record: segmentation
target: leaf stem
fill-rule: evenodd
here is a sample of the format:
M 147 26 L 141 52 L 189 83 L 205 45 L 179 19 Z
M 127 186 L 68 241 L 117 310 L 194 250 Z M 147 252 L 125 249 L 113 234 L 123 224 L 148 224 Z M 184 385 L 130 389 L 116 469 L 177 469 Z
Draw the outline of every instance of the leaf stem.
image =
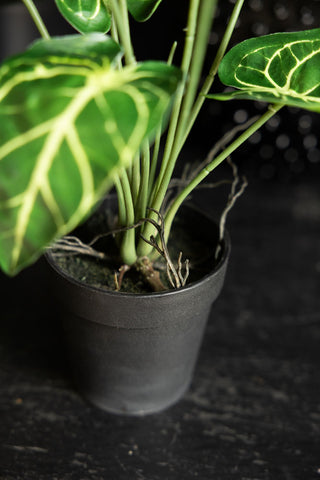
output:
M 153 196 L 152 208 L 159 211 L 166 194 L 169 183 L 178 157 L 205 100 L 205 96 L 208 92 L 212 84 L 233 32 L 241 10 L 244 0 L 237 0 L 219 48 L 208 75 L 192 109 L 191 106 L 195 93 L 196 84 L 199 79 L 203 59 L 199 59 L 199 64 L 192 64 L 192 60 L 196 57 L 196 48 L 205 49 L 205 39 L 207 39 L 210 30 L 208 16 L 211 22 L 216 5 L 215 2 L 204 0 L 200 2 L 190 1 L 188 22 L 182 67 L 185 78 L 177 95 L 172 114 L 172 121 L 170 125 L 163 159 L 159 177 Z M 152 233 L 152 226 L 148 223 L 143 231 L 146 237 Z M 138 252 L 148 253 L 146 244 Z M 187 85 L 187 76 L 190 71 L 193 76 Z M 195 34 L 201 30 L 202 34 L 197 39 Z M 167 233 L 171 229 L 166 227 Z
M 110 0 L 110 4 L 114 17 L 115 23 L 124 51 L 125 58 L 127 65 L 131 65 L 136 63 L 136 61 L 134 53 L 131 39 L 129 19 L 128 10 L 126 0 Z
M 172 204 L 165 216 L 165 224 L 166 240 L 167 242 L 173 220 L 179 208 L 183 202 L 188 196 L 207 176 L 210 173 L 238 148 L 254 133 L 260 128 L 284 106 L 281 103 L 276 105 L 270 105 L 266 113 L 264 114 L 245 131 L 235 140 L 228 146 L 209 164 L 199 172 L 199 173 L 178 195 Z
M 174 105 L 172 110 L 166 143 L 159 176 L 152 195 L 152 202 L 151 206 L 153 210 L 160 211 L 161 205 L 169 184 L 174 167 L 174 163 L 172 157 L 172 151 L 180 113 L 184 93 L 191 62 L 199 9 L 200 0 L 190 0 L 189 8 L 188 21 L 186 31 L 184 49 L 181 67 L 184 77 L 176 94 Z M 138 246 L 138 251 L 139 255 L 143 256 L 148 254 L 150 250 L 150 246 L 141 240 Z M 153 224 L 147 223 L 143 230 L 144 236 L 148 238 L 154 230 Z M 154 217 L 155 213 L 151 213 L 151 217 Z
M 138 199 L 140 184 L 141 179 L 140 164 L 140 153 L 138 152 L 135 156 L 132 163 L 131 170 L 131 177 L 130 181 L 132 194 L 133 201 L 136 206 L 136 204 Z
M 155 177 L 157 166 L 158 161 L 161 142 L 163 126 L 162 121 L 156 133 L 155 138 L 152 155 L 150 170 L 149 182 L 148 193 L 148 201 L 151 206 L 152 195 L 155 185 Z M 174 56 L 177 46 L 177 42 L 175 41 L 172 46 L 168 57 L 167 64 L 172 65 L 173 60 Z
M 154 191 L 156 199 L 154 205 L 152 205 L 156 210 L 160 210 L 162 193 L 166 189 L 165 185 L 162 185 L 164 177 L 168 177 L 166 173 L 170 159 L 175 137 L 182 102 L 192 57 L 193 45 L 199 4 L 199 0 L 190 0 L 188 23 L 186 31 L 185 43 L 181 67 L 184 77 L 178 90 L 175 97 L 175 101 L 172 110 L 165 147 L 163 158 L 161 163 L 161 167 L 155 192 Z
M 117 194 L 118 206 L 118 224 L 122 226 L 126 224 L 126 217 L 125 202 L 124 195 L 120 179 L 118 175 L 117 174 L 114 178 L 114 183 L 116 190 Z
M 148 200 L 150 203 L 152 190 L 154 185 L 157 166 L 160 148 L 162 132 L 162 129 L 160 125 L 160 127 L 156 133 L 151 160 L 148 191 Z
M 125 220 L 125 225 L 120 226 L 126 226 L 128 227 L 134 224 L 135 220 L 135 216 L 133 200 L 132 198 L 131 189 L 126 170 L 122 169 L 121 173 L 119 176 L 121 184 L 121 190 L 123 193 L 123 198 L 124 202 L 126 219 Z M 136 261 L 137 257 L 135 246 L 135 233 L 134 229 L 129 229 L 124 232 L 123 237 L 121 240 L 120 251 L 121 257 L 124 263 L 128 265 L 132 265 Z
M 190 116 L 190 112 L 195 99 L 198 88 L 207 48 L 212 22 L 217 6 L 217 0 L 202 0 L 200 7 L 199 16 L 196 31 L 196 35 L 189 76 L 188 83 L 186 88 L 178 124 L 177 131 L 175 138 L 174 150 L 179 153 L 182 147 L 181 137 L 183 140 L 185 130 Z
M 135 210 L 136 210 L 136 220 L 140 220 L 146 216 L 146 212 L 148 197 L 149 178 L 150 172 L 150 147 L 149 142 L 145 142 L 142 148 L 140 159 L 140 168 L 141 176 L 138 199 Z
M 138 153 L 132 163 L 130 178 L 127 171 L 123 170 L 120 176 L 121 190 L 119 186 L 117 187 L 121 194 L 123 205 L 119 205 L 119 214 L 122 210 L 122 219 L 125 215 L 125 226 L 133 225 L 135 221 L 135 204 L 138 198 L 138 193 L 140 186 L 141 177 L 140 170 L 140 157 Z M 112 23 L 112 32 L 115 38 L 119 38 L 124 49 L 125 65 L 135 65 L 136 61 L 131 38 L 129 18 L 127 4 L 126 0 L 109 0 L 109 5 L 113 14 Z M 120 252 L 122 260 L 126 265 L 131 265 L 135 262 L 137 258 L 135 240 L 135 233 L 134 229 L 128 229 L 123 234 L 120 246 Z
M 180 144 L 180 151 L 184 144 L 195 122 L 202 107 L 206 97 L 212 85 L 218 70 L 219 65 L 225 53 L 229 43 L 239 17 L 241 10 L 245 0 L 237 0 L 237 1 L 231 15 L 230 19 L 211 67 L 208 76 L 207 76 L 202 88 L 194 105 L 189 118 L 189 122 L 185 130 L 183 138 Z
M 50 36 L 46 27 L 40 15 L 38 10 L 33 1 L 34 0 L 22 0 L 24 4 L 28 10 L 32 18 L 34 23 L 43 39 L 50 39 Z

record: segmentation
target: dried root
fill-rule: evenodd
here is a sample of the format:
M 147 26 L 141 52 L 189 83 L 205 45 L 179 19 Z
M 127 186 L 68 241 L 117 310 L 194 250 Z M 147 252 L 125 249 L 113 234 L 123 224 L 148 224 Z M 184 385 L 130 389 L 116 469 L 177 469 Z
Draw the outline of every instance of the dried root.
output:
M 155 227 L 158 232 L 160 241 L 160 245 L 158 245 L 155 237 L 151 235 L 150 239 L 146 239 L 142 234 L 141 236 L 145 242 L 149 244 L 158 251 L 159 254 L 165 259 L 168 279 L 173 288 L 180 288 L 186 284 L 187 279 L 189 275 L 189 260 L 185 260 L 185 275 L 182 274 L 182 254 L 181 251 L 178 260 L 178 268 L 175 267 L 171 259 L 166 243 L 165 239 L 164 226 L 164 222 L 163 217 L 160 212 L 153 209 L 149 209 L 155 212 L 158 216 L 158 223 L 152 219 L 145 218 L 144 220 L 150 223 Z
M 212 162 L 219 152 L 223 150 L 234 138 L 238 133 L 244 131 L 258 119 L 258 116 L 254 116 L 242 124 L 236 126 L 225 134 L 210 150 L 204 160 L 198 163 L 196 168 L 192 162 L 185 163 L 181 178 L 174 178 L 170 181 L 168 192 L 165 198 L 164 203 L 165 206 L 164 211 L 168 210 L 174 200 L 171 199 L 172 193 L 172 189 L 176 188 L 178 192 L 184 188 L 188 184 L 208 165 Z M 211 183 L 208 182 L 199 184 L 195 189 L 211 188 L 215 188 L 223 185 L 233 183 L 229 180 L 226 179 Z
M 135 224 L 131 226 L 117 229 L 98 235 L 87 244 L 83 242 L 76 236 L 66 236 L 56 241 L 53 245 L 49 247 L 55 257 L 80 255 L 85 255 L 104 260 L 109 258 L 106 254 L 95 249 L 93 246 L 97 241 L 107 236 L 114 235 L 142 225 L 143 223 L 148 222 L 152 224 L 158 232 L 160 240 L 160 247 L 153 235 L 149 240 L 141 235 L 146 242 L 154 247 L 165 260 L 168 279 L 173 288 L 179 288 L 185 285 L 189 274 L 189 262 L 187 259 L 184 266 L 185 270 L 183 274 L 182 252 L 179 256 L 176 269 L 170 257 L 168 249 L 165 240 L 163 216 L 157 211 L 150 209 L 158 215 L 159 221 L 158 223 L 152 219 L 148 218 L 143 218 Z M 161 291 L 167 289 L 161 281 L 159 272 L 153 268 L 153 263 L 146 257 L 137 260 L 135 267 L 144 277 L 151 286 L 154 291 Z M 119 270 L 114 275 L 115 290 L 119 291 L 122 285 L 124 276 L 131 268 L 127 265 L 122 265 Z
M 97 250 L 93 248 L 93 245 L 103 238 L 110 236 L 114 236 L 119 233 L 141 226 L 145 220 L 142 220 L 131 226 L 127 227 L 123 227 L 106 232 L 98 235 L 93 238 L 89 243 L 85 243 L 81 241 L 78 237 L 74 236 L 65 236 L 60 239 L 56 240 L 52 245 L 48 247 L 48 250 L 51 250 L 54 256 L 56 257 L 68 255 L 85 255 L 101 259 L 105 259 L 109 258 L 106 254 Z
M 52 251 L 53 255 L 56 257 L 68 255 L 86 255 L 101 259 L 105 259 L 106 255 L 102 252 L 96 250 L 92 247 L 92 243 L 88 244 L 83 243 L 78 237 L 73 236 L 65 236 L 58 240 L 51 246 L 48 249 Z
M 245 176 L 242 177 L 242 182 L 239 187 L 240 176 L 238 174 L 238 170 L 236 165 L 232 161 L 230 157 L 228 157 L 227 160 L 232 169 L 234 179 L 232 183 L 230 194 L 229 194 L 227 203 L 222 213 L 220 218 L 219 231 L 219 242 L 216 249 L 215 254 L 215 258 L 217 259 L 221 251 L 221 247 L 224 236 L 225 230 L 226 219 L 229 212 L 234 205 L 237 200 L 243 193 L 248 184 L 247 180 Z
M 115 290 L 116 291 L 120 291 L 125 273 L 129 271 L 130 270 L 130 266 L 125 264 L 119 268 L 118 272 L 115 272 L 114 276 Z

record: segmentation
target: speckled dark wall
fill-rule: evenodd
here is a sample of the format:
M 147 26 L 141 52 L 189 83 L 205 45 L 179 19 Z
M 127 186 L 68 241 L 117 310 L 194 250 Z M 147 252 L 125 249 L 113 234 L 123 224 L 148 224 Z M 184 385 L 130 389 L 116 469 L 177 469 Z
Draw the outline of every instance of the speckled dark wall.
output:
M 244 170 L 267 181 L 276 181 L 282 183 L 297 181 L 304 175 L 320 175 L 320 146 L 318 136 L 320 125 L 320 116 L 306 111 L 290 108 L 282 111 L 250 139 L 234 158 Z M 295 30 L 318 27 L 320 15 L 320 0 L 297 0 L 293 2 L 288 0 L 248 0 L 245 5 L 238 25 L 232 40 L 232 44 L 249 37 L 261 35 L 278 31 Z M 183 41 L 183 28 L 186 22 L 186 0 L 171 1 L 164 0 L 157 13 L 151 20 L 143 24 L 134 24 L 135 42 L 138 58 L 166 58 L 174 40 Z M 265 108 L 264 104 L 240 101 L 233 102 L 207 102 L 203 114 L 197 124 L 191 137 L 191 144 L 196 146 L 197 151 L 196 158 L 200 160 L 218 139 L 224 133 Z M 0 58 L 20 50 L 38 35 L 21 2 L 10 1 L 5 3 L 1 10 L 0 21 Z M 38 0 L 38 4 L 51 34 L 61 34 L 72 30 L 57 12 L 53 1 Z M 207 63 L 208 69 L 216 48 L 235 0 L 223 0 L 221 4 L 212 32 Z M 221 88 L 217 81 L 214 88 Z M 168 16 L 168 5 L 171 9 Z
M 320 116 L 298 109 L 291 108 L 284 110 L 273 118 L 268 124 L 251 138 L 239 152 L 235 158 L 245 171 L 249 169 L 252 174 L 265 180 L 283 183 L 298 181 L 301 175 L 320 175 L 320 147 L 318 136 L 320 125 Z M 248 0 L 244 6 L 240 20 L 232 38 L 231 45 L 247 38 L 282 31 L 299 30 L 319 27 L 320 11 L 320 0 L 297 0 L 293 2 L 288 0 Z M 236 124 L 242 123 L 252 115 L 257 114 L 265 108 L 263 104 L 255 102 L 237 101 L 233 102 L 208 102 L 191 138 L 192 144 L 197 144 L 199 155 L 203 156 L 222 134 L 229 130 Z M 159 11 L 159 15 L 146 24 L 139 27 L 140 37 L 138 47 L 145 52 L 148 45 L 144 38 L 153 33 L 153 38 L 157 38 L 157 49 L 154 50 L 151 41 L 146 57 L 154 55 L 164 59 L 172 44 L 162 36 L 169 31 L 177 32 L 170 41 L 179 37 L 177 25 L 181 26 L 181 36 L 185 19 L 177 5 L 185 6 L 186 1 L 175 2 L 176 8 L 168 18 L 166 7 L 170 0 L 165 0 Z M 221 7 L 213 27 L 207 65 L 209 67 L 229 15 L 235 2 L 230 0 L 220 2 Z M 217 81 L 214 87 L 221 88 Z

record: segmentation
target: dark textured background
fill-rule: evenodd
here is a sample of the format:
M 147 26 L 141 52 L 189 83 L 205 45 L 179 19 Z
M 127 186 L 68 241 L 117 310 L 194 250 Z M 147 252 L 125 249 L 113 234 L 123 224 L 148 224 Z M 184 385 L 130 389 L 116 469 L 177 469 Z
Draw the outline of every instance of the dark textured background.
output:
M 145 418 L 130 418 L 108 415 L 86 404 L 77 394 L 70 383 L 62 346 L 59 325 L 50 305 L 50 292 L 46 279 L 46 266 L 42 260 L 12 280 L 0 275 L 1 301 L 0 345 L 0 480 L 7 480 L 186 480 L 197 478 L 204 480 L 315 480 L 320 477 L 320 385 L 319 381 L 320 305 L 320 173 L 319 116 L 291 109 L 281 113 L 233 158 L 249 179 L 249 187 L 230 215 L 228 226 L 232 240 L 232 253 L 225 288 L 212 311 L 191 390 L 180 403 L 163 413 Z M 269 1 L 251 0 L 237 32 L 240 38 L 288 28 L 289 23 L 295 29 L 319 26 L 320 1 Z M 259 105 L 240 103 L 225 105 L 209 104 L 184 156 L 188 162 L 202 157 L 222 131 L 259 109 Z M 30 40 L 33 35 L 21 10 L 12 2 L 0 14 L 1 55 L 7 54 Z M 162 37 L 166 30 L 184 22 L 177 7 L 170 18 L 164 17 L 165 5 L 170 0 L 164 0 L 158 19 L 140 27 L 153 29 L 157 39 L 157 55 L 161 56 L 168 48 Z M 192 199 L 205 210 L 216 213 L 221 210 L 227 191 L 200 190 Z M 64 31 L 66 25 L 57 22 L 52 9 L 46 10 L 53 2 L 42 2 L 42 8 L 49 21 L 51 34 Z M 229 175 L 228 169 L 222 166 L 216 177 Z M 218 30 L 224 24 L 222 11 L 217 23 Z M 223 9 L 230 10 L 231 4 L 225 0 Z M 141 44 L 145 43 L 143 34 L 139 32 Z M 212 34 L 212 50 L 217 37 Z

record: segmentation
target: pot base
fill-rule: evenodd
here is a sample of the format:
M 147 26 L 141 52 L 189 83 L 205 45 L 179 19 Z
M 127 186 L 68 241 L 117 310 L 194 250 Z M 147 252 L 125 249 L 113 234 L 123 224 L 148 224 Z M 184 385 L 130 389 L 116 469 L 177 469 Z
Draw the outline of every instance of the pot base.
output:
M 183 397 L 189 389 L 191 381 L 189 381 L 179 392 L 175 392 L 175 396 L 173 396 L 165 402 L 154 401 L 149 403 L 146 403 L 144 407 L 137 404 L 136 406 L 132 405 L 133 404 L 120 406 L 118 401 L 118 406 L 107 401 L 99 396 L 96 397 L 90 396 L 85 392 L 80 392 L 83 398 L 90 404 L 108 413 L 117 415 L 132 416 L 140 417 L 153 414 L 159 413 L 173 406 L 183 398 Z
M 186 313 L 184 302 L 179 302 L 174 294 L 158 295 L 153 300 L 148 297 L 142 300 L 130 295 L 125 304 L 131 311 L 131 324 L 123 305 L 117 303 L 118 295 L 111 305 L 105 306 L 113 318 L 119 321 L 118 325 L 105 325 L 89 321 L 83 318 L 66 316 L 63 320 L 68 349 L 71 370 L 75 385 L 81 394 L 92 403 L 107 411 L 127 415 L 141 415 L 161 411 L 178 401 L 189 387 L 205 327 L 208 311 L 195 311 Z M 147 323 L 138 325 L 144 317 Z M 123 322 L 127 322 L 127 328 L 123 328 Z M 111 314 L 113 308 L 117 309 Z
M 225 241 L 220 260 L 212 271 L 199 280 L 179 289 L 155 293 L 135 294 L 110 291 L 84 284 L 71 277 L 57 266 L 52 256 L 47 257 L 55 273 L 55 284 L 53 289 L 61 306 L 62 317 L 74 380 L 78 389 L 89 402 L 106 411 L 119 414 L 139 416 L 159 412 L 176 403 L 184 394 L 189 387 L 212 303 L 217 299 L 223 285 L 230 248 L 228 236 Z M 209 219 L 192 209 L 185 209 L 188 224 L 207 239 L 217 237 L 218 226 Z M 201 222 L 201 226 L 197 226 L 196 220 Z

